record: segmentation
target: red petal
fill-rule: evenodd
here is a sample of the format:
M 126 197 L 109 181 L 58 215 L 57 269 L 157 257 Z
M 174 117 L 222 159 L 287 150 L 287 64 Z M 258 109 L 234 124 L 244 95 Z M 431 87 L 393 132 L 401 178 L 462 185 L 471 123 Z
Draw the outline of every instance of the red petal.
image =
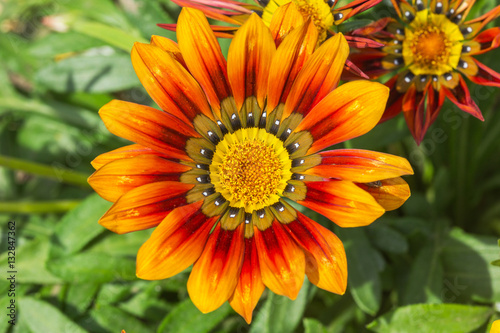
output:
M 390 179 L 382 180 L 378 182 L 365 184 L 356 184 L 360 187 L 371 194 L 378 203 L 387 211 L 395 210 L 396 209 L 403 205 L 405 201 L 409 198 L 411 194 L 410 189 L 407 183 L 400 177 Z
M 184 150 L 186 142 L 189 137 L 199 137 L 192 127 L 187 125 L 182 121 L 169 114 L 150 107 L 123 101 L 113 100 L 101 108 L 99 112 L 101 118 L 110 132 L 116 135 L 163 153 L 170 158 L 174 159 L 191 160 Z
M 148 240 L 140 247 L 137 257 L 137 276 L 142 279 L 151 280 L 156 280 L 165 279 L 180 273 L 198 259 L 204 248 L 212 227 L 218 217 L 208 218 L 200 211 L 201 201 L 200 202 L 178 208 L 171 212 L 154 231 Z
M 482 32 L 473 39 L 481 45 L 479 51 L 467 53 L 473 55 L 482 54 L 487 52 L 500 46 L 500 27 L 493 27 L 495 28 L 488 29 Z
M 439 112 L 444 101 L 444 87 L 439 91 L 434 90 L 432 84 L 428 84 L 423 92 L 417 92 L 415 85 L 412 85 L 404 97 L 403 108 L 404 113 L 407 124 L 417 144 L 420 144 L 424 137 L 426 132 L 430 126 L 436 119 Z M 425 102 L 427 98 L 427 106 Z
M 328 94 L 337 87 L 345 62 L 349 53 L 349 48 L 343 35 L 339 33 L 329 39 L 320 46 L 313 54 L 304 65 L 294 82 L 286 101 L 283 113 L 283 119 L 287 117 L 293 112 L 297 112 L 305 115 Z
M 468 87 L 465 81 L 461 75 L 459 77 L 459 83 L 456 87 L 452 89 L 446 88 L 444 90 L 448 98 L 456 105 L 462 110 L 466 112 L 483 121 L 485 120 L 479 108 L 476 103 L 472 99 Z
M 94 173 L 89 179 L 88 182 L 97 193 L 106 200 L 114 202 L 125 193 L 135 188 L 149 183 L 165 181 L 178 181 L 181 174 L 191 168 L 185 165 L 170 161 L 154 155 L 140 155 L 132 158 L 120 159 L 107 164 Z
M 255 239 L 253 238 L 245 238 L 245 251 L 243 264 L 236 288 L 233 294 L 229 300 L 229 303 L 235 311 L 245 318 L 246 322 L 250 325 L 253 311 L 259 300 L 265 288 L 265 286 L 262 280 L 258 257 L 257 248 L 255 244 Z
M 314 142 L 308 152 L 310 154 L 337 143 L 357 137 L 371 130 L 378 122 L 383 113 L 389 92 L 387 87 L 379 83 L 360 80 L 347 83 L 340 86 L 329 94 L 314 107 L 298 126 L 295 130 L 297 132 L 305 130 L 312 135 Z
M 194 265 L 187 284 L 187 288 L 191 299 L 195 305 L 201 312 L 206 313 L 213 311 L 220 307 L 234 292 L 236 286 L 243 262 L 244 252 L 244 224 L 242 224 L 234 230 L 224 230 L 217 224 L 209 239 L 202 254 L 198 260 Z
M 306 173 L 328 178 L 332 178 L 364 183 L 406 175 L 414 173 L 408 161 L 404 158 L 393 155 L 366 150 L 356 149 L 339 149 L 319 153 L 322 159 L 319 165 L 307 170 Z
M 500 74 L 475 59 L 473 59 L 476 64 L 478 68 L 477 74 L 473 76 L 468 76 L 469 79 L 477 84 L 488 86 L 500 87 Z
M 129 158 L 142 155 L 148 155 L 165 156 L 149 148 L 136 144 L 131 145 L 125 146 L 102 154 L 96 157 L 91 163 L 95 170 L 100 168 L 106 164 L 120 159 Z
M 297 297 L 303 283 L 305 271 L 305 258 L 302 250 L 290 237 L 279 222 L 275 220 L 271 226 L 262 232 L 254 226 L 256 244 L 259 255 L 259 260 L 263 281 L 266 286 L 275 293 L 280 295 L 284 295 L 293 300 Z
M 306 273 L 310 281 L 318 287 L 337 294 L 344 294 L 347 286 L 347 264 L 345 252 L 343 245 L 339 238 L 329 230 L 320 225 L 298 211 L 297 221 L 284 225 L 285 229 L 290 232 L 296 242 L 300 244 L 306 252 Z
M 364 226 L 369 224 L 382 215 L 385 211 L 374 199 L 371 195 L 361 189 L 353 183 L 349 181 L 337 181 L 334 180 L 326 182 L 306 182 L 307 190 L 306 198 L 298 203 L 314 210 L 328 218 L 335 223 L 342 227 L 351 227 Z
M 380 123 L 391 119 L 397 115 L 402 111 L 402 106 L 405 93 L 399 93 L 396 88 L 396 84 L 398 77 L 397 75 L 384 84 L 390 88 L 390 92 L 388 100 L 386 109 L 380 121 Z
M 316 47 L 318 36 L 317 29 L 311 21 L 308 23 L 296 29 L 289 34 L 279 46 L 271 64 L 269 76 L 267 108 L 272 111 L 280 103 L 284 103 L 288 96 L 291 88 L 298 74 L 301 70 L 303 66 L 312 55 Z
M 187 204 L 186 197 L 186 193 L 193 188 L 193 185 L 176 182 L 166 181 L 147 184 L 133 189 L 121 196 L 118 200 L 103 216 L 99 221 L 100 224 L 112 231 L 121 234 L 133 231 L 142 230 L 157 226 L 167 215 L 171 211 L 176 208 Z
M 193 77 L 197 80 L 204 90 L 209 102 L 213 109 L 219 110 L 221 101 L 232 94 L 228 83 L 226 61 L 222 54 L 219 44 L 209 25 L 205 16 L 201 11 L 185 7 L 184 6 L 178 19 L 177 34 L 178 43 L 186 63 Z
M 264 110 L 264 104 L 267 93 L 267 87 L 270 67 L 276 48 L 269 30 L 264 24 L 257 14 L 252 14 L 235 35 L 228 52 L 228 76 L 238 110 L 240 109 L 247 97 L 255 96 L 260 107 Z

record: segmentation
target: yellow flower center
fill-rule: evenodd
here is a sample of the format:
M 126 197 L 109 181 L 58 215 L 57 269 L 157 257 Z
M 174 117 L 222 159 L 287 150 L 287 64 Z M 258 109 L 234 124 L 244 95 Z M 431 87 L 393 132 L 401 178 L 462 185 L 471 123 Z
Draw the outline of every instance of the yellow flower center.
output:
M 269 26 L 273 15 L 278 8 L 288 3 L 293 1 L 305 19 L 310 17 L 317 28 L 319 35 L 319 43 L 325 40 L 327 36 L 327 31 L 334 23 L 334 18 L 329 5 L 325 0 L 273 0 L 268 3 L 264 9 L 262 17 L 263 21 Z
M 217 146 L 210 167 L 210 175 L 211 181 L 217 191 L 222 194 L 232 207 L 244 208 L 247 213 L 277 203 L 286 186 L 286 182 L 291 178 L 291 161 L 287 151 L 280 140 L 272 134 L 267 133 L 265 129 L 251 128 L 245 128 L 232 133 L 226 134 L 221 142 Z
M 414 55 L 414 61 L 420 65 L 435 69 L 440 65 L 448 62 L 450 50 L 452 45 L 450 41 L 448 41 L 444 32 L 435 27 L 427 27 L 426 29 L 416 32 L 412 43 L 410 47 Z
M 445 15 L 432 13 L 428 9 L 418 12 L 413 22 L 405 30 L 405 39 L 403 43 L 403 56 L 406 63 L 415 75 L 441 75 L 454 69 L 458 64 L 460 57 L 463 37 L 458 26 L 449 20 Z

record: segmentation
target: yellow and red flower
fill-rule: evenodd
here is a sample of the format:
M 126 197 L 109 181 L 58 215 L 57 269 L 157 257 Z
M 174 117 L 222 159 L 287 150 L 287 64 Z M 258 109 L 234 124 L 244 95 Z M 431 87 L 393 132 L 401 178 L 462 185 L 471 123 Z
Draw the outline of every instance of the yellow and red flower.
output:
M 371 78 L 376 78 L 388 73 L 396 73 L 386 84 L 391 90 L 387 109 L 381 120 L 390 119 L 402 111 L 413 136 L 418 144 L 422 141 L 427 130 L 436 118 L 446 97 L 464 111 L 483 121 L 481 112 L 471 96 L 462 74 L 476 84 L 500 87 L 500 74 L 489 68 L 473 57 L 491 50 L 500 45 L 500 28 L 496 27 L 480 32 L 486 25 L 500 14 L 500 5 L 481 17 L 468 21 L 464 21 L 475 0 L 431 0 L 428 4 L 426 0 L 417 0 L 410 3 L 404 0 L 391 0 L 399 16 L 399 21 L 389 17 L 383 18 L 366 27 L 355 30 L 353 34 L 361 36 L 369 36 L 385 44 L 383 50 L 367 49 L 351 54 L 350 60 Z
M 257 13 L 262 19 L 265 24 L 269 27 L 273 16 L 278 8 L 282 7 L 290 3 L 294 3 L 298 10 L 298 15 L 305 19 L 310 18 L 319 32 L 319 42 L 323 42 L 328 36 L 335 34 L 334 28 L 353 16 L 370 8 L 381 2 L 381 0 L 355 0 L 335 10 L 338 0 L 255 0 L 255 5 L 232 0 L 171 0 L 180 6 L 194 8 L 201 10 L 208 17 L 237 26 L 211 26 L 217 37 L 227 37 L 231 38 L 240 26 L 250 17 L 252 13 Z M 381 45 L 371 39 L 358 36 L 344 36 L 350 45 L 356 47 L 376 47 Z M 175 32 L 176 24 L 159 24 L 159 26 Z M 290 13 L 286 20 L 292 21 L 300 18 Z
M 317 48 L 318 32 L 310 20 L 298 27 L 271 31 L 256 14 L 251 15 L 235 35 L 229 50 L 227 62 L 202 11 L 184 8 L 179 18 L 177 31 L 178 45 L 169 39 L 154 36 L 150 44 L 136 43 L 132 51 L 132 63 L 144 87 L 162 110 L 123 101 L 111 101 L 100 110 L 101 117 L 110 132 L 137 143 L 98 156 L 93 162 L 96 171 L 88 181 L 100 196 L 115 203 L 98 222 L 109 229 L 119 234 L 156 227 L 151 236 L 140 249 L 137 258 L 137 277 L 150 280 L 169 278 L 194 264 L 187 285 L 192 302 L 203 312 L 214 311 L 226 301 L 250 323 L 254 308 L 266 286 L 274 292 L 295 299 L 306 275 L 318 287 L 340 294 L 346 292 L 347 266 L 343 244 L 332 232 L 294 209 L 288 201 L 294 201 L 318 212 L 344 228 L 370 224 L 387 210 L 398 208 L 410 195 L 408 185 L 399 177 L 413 172 L 406 159 L 387 154 L 355 149 L 321 150 L 335 144 L 364 134 L 376 125 L 382 115 L 389 91 L 383 84 L 365 81 L 356 81 L 337 87 L 349 47 L 341 34 L 337 34 Z M 284 18 L 277 15 L 272 21 Z

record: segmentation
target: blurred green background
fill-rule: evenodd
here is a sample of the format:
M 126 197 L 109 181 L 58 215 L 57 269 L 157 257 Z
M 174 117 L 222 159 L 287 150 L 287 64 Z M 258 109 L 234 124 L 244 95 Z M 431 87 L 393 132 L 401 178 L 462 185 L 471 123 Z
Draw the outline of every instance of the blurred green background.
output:
M 159 28 L 156 23 L 174 23 L 180 9 L 168 0 L 14 0 L 0 3 L 0 254 L 0 332 L 32 333 L 71 332 L 209 332 L 425 332 L 486 332 L 492 321 L 500 317 L 500 267 L 490 264 L 499 258 L 498 238 L 500 234 L 500 121 L 498 89 L 470 85 L 471 94 L 484 113 L 485 123 L 473 119 L 447 102 L 420 147 L 416 146 L 401 116 L 381 125 L 363 137 L 347 142 L 344 146 L 382 151 L 408 157 L 416 174 L 407 178 L 413 195 L 401 209 L 387 214 L 368 227 L 342 230 L 317 214 L 309 212 L 310 216 L 336 232 L 344 242 L 348 258 L 349 282 L 347 295 L 339 296 L 320 290 L 306 282 L 296 302 L 266 291 L 254 313 L 254 322 L 249 326 L 226 304 L 215 312 L 203 316 L 192 304 L 186 292 L 187 271 L 165 281 L 142 281 L 135 278 L 135 254 L 152 231 L 118 235 L 107 231 L 96 222 L 111 205 L 92 192 L 85 179 L 93 172 L 89 162 L 99 154 L 127 144 L 106 130 L 97 114 L 100 107 L 114 98 L 145 104 L 152 103 L 136 77 L 130 62 L 129 52 L 134 41 L 148 41 L 152 33 L 175 39 L 175 34 Z M 8 248 L 13 245 L 8 236 L 8 221 L 15 221 L 15 297 L 9 297 Z M 365 13 L 351 27 L 370 22 L 389 10 L 386 2 Z M 478 57 L 482 61 L 499 72 L 500 49 Z M 493 8 L 494 2 L 477 1 L 469 17 Z M 16 299 L 16 326 L 8 324 L 10 299 Z M 221 40 L 223 50 L 227 50 L 230 40 Z

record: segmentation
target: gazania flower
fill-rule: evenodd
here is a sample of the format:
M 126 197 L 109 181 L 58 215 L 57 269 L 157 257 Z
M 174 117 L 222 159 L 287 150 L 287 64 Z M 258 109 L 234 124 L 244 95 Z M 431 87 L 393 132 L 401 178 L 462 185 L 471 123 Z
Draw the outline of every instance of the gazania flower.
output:
M 184 8 L 179 17 L 177 35 L 179 45 L 162 37 L 153 37 L 151 44 L 136 43 L 132 51 L 132 63 L 143 85 L 162 110 L 122 101 L 113 101 L 101 108 L 100 115 L 111 132 L 136 143 L 99 156 L 92 162 L 97 171 L 88 180 L 100 196 L 115 203 L 99 221 L 102 225 L 118 234 L 156 227 L 151 236 L 140 249 L 137 258 L 137 274 L 140 278 L 152 280 L 169 278 L 194 264 L 187 285 L 192 302 L 203 312 L 214 311 L 226 301 L 250 323 L 254 308 L 266 286 L 274 292 L 295 299 L 306 275 L 318 287 L 340 294 L 345 293 L 347 273 L 346 259 L 342 243 L 333 233 L 293 208 L 289 202 L 294 201 L 319 212 L 341 226 L 350 227 L 368 225 L 389 209 L 399 207 L 409 196 L 408 186 L 399 176 L 413 173 L 405 158 L 363 150 L 343 149 L 319 152 L 324 148 L 360 135 L 370 130 L 380 120 L 388 94 L 388 88 L 378 83 L 356 81 L 336 88 L 348 50 L 347 42 L 340 33 L 316 49 L 318 34 L 311 21 L 291 31 L 277 49 L 270 31 L 256 14 L 252 15 L 237 33 L 230 47 L 227 63 L 203 13 L 197 10 Z
M 464 111 L 483 121 L 482 113 L 471 97 L 464 76 L 475 83 L 490 86 L 500 86 L 500 75 L 477 60 L 473 56 L 487 52 L 499 46 L 500 28 L 492 28 L 479 33 L 484 26 L 500 14 L 500 6 L 481 17 L 469 21 L 465 19 L 474 2 L 462 0 L 448 1 L 433 0 L 429 2 L 420 0 L 410 3 L 403 0 L 391 0 L 400 18 L 400 22 L 392 18 L 383 18 L 364 28 L 355 30 L 354 34 L 371 37 L 387 45 L 381 50 L 366 49 L 351 56 L 351 60 L 373 79 L 389 72 L 396 73 L 386 84 L 391 90 L 387 109 L 382 119 L 386 120 L 395 116 L 402 110 L 411 132 L 418 144 L 422 141 L 428 128 L 435 120 L 446 97 Z
M 355 0 L 339 8 L 335 8 L 338 0 L 255 0 L 255 5 L 237 1 L 229 0 L 171 0 L 180 6 L 195 8 L 204 12 L 206 16 L 221 21 L 236 25 L 236 27 L 220 26 L 211 26 L 218 37 L 232 37 L 235 31 L 250 17 L 252 13 L 257 13 L 266 25 L 270 26 L 271 20 L 277 9 L 290 3 L 294 3 L 299 11 L 297 15 L 291 12 L 286 19 L 291 21 L 303 18 L 311 18 L 319 33 L 319 42 L 323 41 L 330 35 L 335 34 L 334 27 L 339 25 L 347 19 L 378 4 L 382 0 Z M 356 36 L 346 36 L 347 41 L 353 46 L 358 47 L 376 47 L 380 45 L 369 38 L 365 38 Z M 159 24 L 160 27 L 175 31 L 176 24 Z

